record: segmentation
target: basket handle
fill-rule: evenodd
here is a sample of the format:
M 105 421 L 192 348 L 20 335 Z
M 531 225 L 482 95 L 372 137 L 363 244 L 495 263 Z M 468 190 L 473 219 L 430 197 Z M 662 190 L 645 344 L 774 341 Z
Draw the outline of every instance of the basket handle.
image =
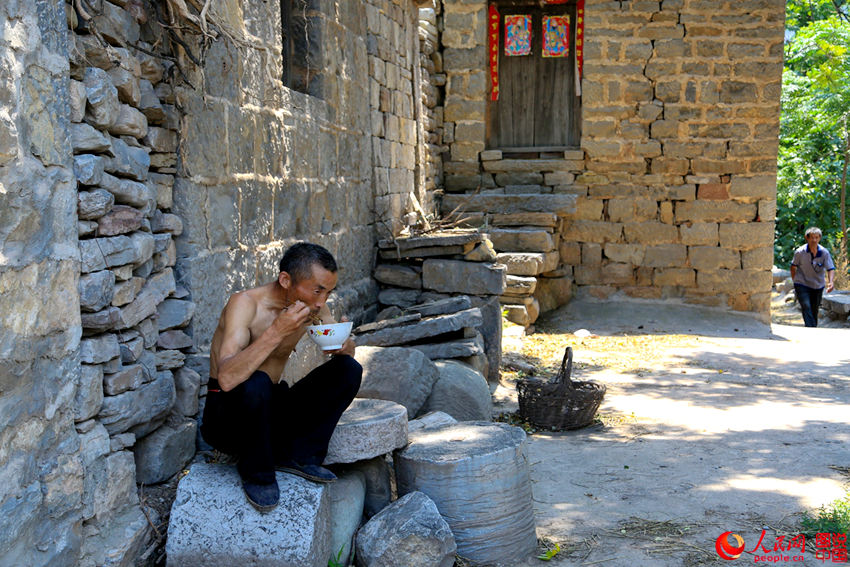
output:
M 557 383 L 566 385 L 568 389 L 573 390 L 574 388 L 571 378 L 573 356 L 573 352 L 571 347 L 567 345 L 560 369 L 557 376 Z

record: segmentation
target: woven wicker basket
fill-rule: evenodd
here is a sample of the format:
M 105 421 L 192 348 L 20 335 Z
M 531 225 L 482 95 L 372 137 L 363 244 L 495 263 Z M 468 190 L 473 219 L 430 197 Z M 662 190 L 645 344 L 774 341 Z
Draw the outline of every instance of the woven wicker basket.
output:
M 591 423 L 607 390 L 604 385 L 588 381 L 572 381 L 570 377 L 572 369 L 572 347 L 567 347 L 560 369 L 554 380 L 546 382 L 536 378 L 522 379 L 517 382 L 517 386 L 520 416 L 538 427 L 554 430 L 566 430 L 584 427 Z

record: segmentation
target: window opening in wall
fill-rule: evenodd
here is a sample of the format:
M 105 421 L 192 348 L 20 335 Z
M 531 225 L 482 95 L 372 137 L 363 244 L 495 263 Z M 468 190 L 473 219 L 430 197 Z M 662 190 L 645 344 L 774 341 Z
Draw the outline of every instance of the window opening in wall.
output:
M 499 99 L 488 101 L 487 124 L 487 147 L 507 151 L 555 151 L 559 149 L 579 147 L 581 98 L 576 95 L 575 75 L 576 2 L 572 0 L 565 4 L 541 5 L 540 0 L 501 0 L 494 2 L 499 12 Z M 569 46 L 569 57 L 543 57 L 543 19 L 548 16 L 568 16 L 570 21 Z M 519 56 L 505 55 L 505 16 L 530 16 L 531 44 L 530 54 Z
M 283 68 L 281 80 L 284 86 L 317 97 L 322 97 L 323 92 L 322 59 L 321 45 L 324 19 L 320 11 L 309 9 L 308 0 L 281 0 L 281 23 Z

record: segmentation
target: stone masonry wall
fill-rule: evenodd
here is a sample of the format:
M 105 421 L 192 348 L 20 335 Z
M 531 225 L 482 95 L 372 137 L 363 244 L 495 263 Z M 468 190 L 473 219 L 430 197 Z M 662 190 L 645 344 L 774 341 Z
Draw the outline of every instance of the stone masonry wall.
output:
M 333 310 L 355 320 L 364 318 L 377 292 L 370 275 L 374 243 L 375 202 L 372 175 L 372 151 L 368 89 L 369 60 L 367 56 L 366 6 L 358 2 L 316 2 L 302 13 L 308 32 L 295 34 L 296 50 L 306 54 L 307 63 L 320 72 L 311 83 L 311 95 L 282 86 L 280 3 L 264 3 L 233 0 L 217 4 L 217 17 L 235 24 L 247 40 L 266 49 L 239 47 L 228 41 L 214 41 L 202 68 L 195 68 L 189 80 L 199 88 L 181 87 L 176 90 L 176 103 L 183 109 L 177 179 L 174 190 L 175 208 L 186 221 L 185 231 L 178 241 L 178 274 L 198 307 L 192 325 L 194 344 L 201 355 L 207 349 L 226 298 L 236 290 L 266 283 L 277 277 L 279 260 L 287 246 L 302 239 L 325 245 L 340 263 L 340 277 Z M 287 369 L 290 378 L 302 374 L 318 354 L 309 345 L 301 348 Z M 205 378 L 208 363 L 202 358 L 192 363 Z
M 65 33 L 65 15 L 61 3 L 40 0 L 35 2 L 0 2 L 0 535 L 0 565 L 74 566 L 82 543 L 81 519 L 84 493 L 84 465 L 80 452 L 81 437 L 74 426 L 79 367 L 80 312 L 76 290 L 79 270 L 76 228 L 76 196 L 67 106 L 68 86 L 68 45 Z
M 91 0 L 84 15 L 62 0 L 6 1 L 0 7 L 0 233 L 0 442 L 0 534 L 0 565 L 125 565 L 149 559 L 150 522 L 138 504 L 137 483 L 157 483 L 171 476 L 192 456 L 208 367 L 206 352 L 223 302 L 233 290 L 271 281 L 284 248 L 298 240 L 311 240 L 329 247 L 340 263 L 340 282 L 332 309 L 353 319 L 368 319 L 376 310 L 377 287 L 372 277 L 376 224 L 398 226 L 404 214 L 430 201 L 424 182 L 425 137 L 414 121 L 423 115 L 417 5 L 408 0 L 367 3 L 323 0 L 301 4 L 305 34 L 296 36 L 295 50 L 316 73 L 304 94 L 282 86 L 280 4 L 237 0 L 215 3 L 211 14 L 246 42 L 212 41 L 202 51 L 197 37 L 186 36 L 189 48 L 205 55 L 204 64 L 196 67 L 169 40 L 153 4 L 108 0 Z M 309 345 L 299 349 L 289 375 L 301 373 L 319 354 Z M 391 180 L 377 189 L 375 166 Z
M 372 176 L 379 233 L 385 237 L 395 235 L 404 227 L 403 215 L 410 212 L 428 213 L 428 209 L 433 209 L 431 196 L 427 191 L 425 168 L 426 144 L 423 121 L 423 86 L 420 56 L 419 12 L 410 0 L 367 0 L 365 4 L 369 74 L 369 100 L 372 138 L 372 151 L 374 159 Z
M 422 76 L 422 90 L 421 99 L 423 107 L 423 124 L 425 139 L 424 175 L 426 192 L 432 192 L 443 187 L 444 183 L 443 172 L 443 153 L 448 151 L 448 147 L 444 146 L 443 111 L 443 95 L 446 79 L 442 64 L 442 53 L 439 49 L 440 42 L 439 38 L 438 19 L 441 15 L 436 12 L 442 9 L 442 3 L 438 2 L 436 6 L 422 7 L 419 11 L 419 26 L 420 64 Z
M 448 77 L 445 114 L 445 131 L 455 126 L 450 161 L 446 163 L 446 191 L 467 192 L 567 194 L 576 196 L 576 211 L 568 215 L 561 234 L 560 263 L 571 272 L 580 293 L 604 299 L 615 295 L 654 299 L 678 299 L 768 316 L 775 212 L 775 181 L 785 4 L 779 0 L 716 0 L 612 1 L 588 0 L 586 6 L 581 151 L 513 157 L 484 149 L 486 100 L 479 87 L 481 71 L 487 69 L 484 29 L 486 2 L 444 0 L 443 63 Z M 449 199 L 443 203 L 443 212 L 471 199 Z M 468 210 L 481 210 L 475 203 L 467 203 Z

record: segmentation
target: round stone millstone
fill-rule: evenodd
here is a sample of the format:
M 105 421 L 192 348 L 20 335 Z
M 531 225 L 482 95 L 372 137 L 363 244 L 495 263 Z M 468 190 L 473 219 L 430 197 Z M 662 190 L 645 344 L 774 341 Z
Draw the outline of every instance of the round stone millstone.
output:
M 406 445 L 408 441 L 407 410 L 404 406 L 390 401 L 373 399 L 355 398 L 338 423 L 329 443 L 328 452 L 324 461 L 325 465 L 339 463 L 352 463 L 387 454 Z
M 431 498 L 451 528 L 457 543 L 458 554 L 477 564 L 509 564 L 513 561 L 524 559 L 536 549 L 537 542 L 533 513 L 532 493 L 527 460 L 526 435 L 522 429 L 502 423 L 480 422 L 462 422 L 415 432 L 408 447 L 394 454 L 399 495 L 419 490 Z

